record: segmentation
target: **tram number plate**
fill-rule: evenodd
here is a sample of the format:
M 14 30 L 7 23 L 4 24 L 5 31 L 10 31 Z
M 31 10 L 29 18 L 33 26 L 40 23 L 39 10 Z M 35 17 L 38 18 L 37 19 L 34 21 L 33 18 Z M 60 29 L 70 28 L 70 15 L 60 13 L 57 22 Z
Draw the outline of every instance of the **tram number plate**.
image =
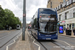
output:
M 52 38 L 46 38 L 46 40 L 50 40 Z

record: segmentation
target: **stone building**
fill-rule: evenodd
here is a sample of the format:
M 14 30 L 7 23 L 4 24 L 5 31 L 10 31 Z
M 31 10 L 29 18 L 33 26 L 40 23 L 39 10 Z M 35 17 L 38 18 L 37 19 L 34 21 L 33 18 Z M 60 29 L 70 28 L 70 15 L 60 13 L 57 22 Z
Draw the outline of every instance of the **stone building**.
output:
M 56 8 L 59 4 L 63 2 L 63 0 L 48 0 L 47 7 L 48 8 Z
M 75 0 L 70 0 L 66 1 L 61 4 L 58 4 L 60 5 L 55 8 L 56 9 L 57 9 L 58 16 L 58 20 L 61 26 L 62 24 L 63 28 L 64 33 L 62 34 L 67 35 L 72 35 L 70 36 L 75 37 L 75 31 L 74 33 L 75 27 Z M 70 30 L 66 31 L 67 27 L 69 29 Z
M 58 20 L 61 26 L 62 24 L 63 28 L 63 32 L 64 31 L 63 35 L 72 35 L 70 36 L 75 37 L 75 30 L 74 32 L 75 28 L 75 0 L 48 0 L 47 8 L 55 8 L 57 10 L 58 16 Z M 67 29 L 68 28 L 69 29 L 67 34 L 66 28 Z

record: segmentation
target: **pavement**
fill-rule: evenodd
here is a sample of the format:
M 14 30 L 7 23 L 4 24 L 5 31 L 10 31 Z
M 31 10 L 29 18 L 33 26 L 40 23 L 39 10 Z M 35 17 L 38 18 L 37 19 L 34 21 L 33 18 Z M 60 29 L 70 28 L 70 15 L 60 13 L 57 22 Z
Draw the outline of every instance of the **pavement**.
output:
M 0 33 L 4 33 L 8 31 L 6 30 L 0 30 Z
M 25 41 L 22 41 L 22 35 L 20 38 L 16 43 L 16 44 L 13 48 L 12 50 L 31 50 L 29 39 L 28 34 L 26 33 L 28 33 L 26 29 L 25 34 L 26 32 L 25 37 Z

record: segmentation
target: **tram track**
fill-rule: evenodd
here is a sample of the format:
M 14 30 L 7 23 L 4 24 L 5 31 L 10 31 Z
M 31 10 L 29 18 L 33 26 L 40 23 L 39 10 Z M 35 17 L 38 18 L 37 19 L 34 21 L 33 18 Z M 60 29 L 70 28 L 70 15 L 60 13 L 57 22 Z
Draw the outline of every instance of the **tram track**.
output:
M 49 50 L 41 43 L 43 42 L 39 42 L 45 50 Z
M 55 45 L 57 48 L 60 48 L 61 50 L 69 50 L 69 49 L 64 48 L 64 46 L 59 43 L 57 41 L 51 40 L 51 41 L 47 41 L 52 43 L 55 44 Z M 45 46 L 41 41 L 38 41 L 45 50 L 49 50 L 47 49 L 47 46 Z M 70 50 L 71 50 L 71 49 Z
M 51 42 L 56 45 L 57 45 L 57 47 L 61 48 L 63 50 L 64 50 L 66 49 L 61 47 L 63 46 L 62 45 L 55 41 Z
M 74 49 L 75 50 L 75 49 L 72 47 L 72 45 L 69 44 L 67 42 L 65 43 L 63 40 L 62 42 L 65 44 L 65 45 L 64 45 L 58 42 L 58 40 L 51 43 L 53 43 L 63 49 L 62 50 L 73 50 Z M 67 45 L 65 46 L 65 45 Z
M 62 42 L 58 40 L 49 40 L 49 41 L 48 40 L 47 41 L 46 40 L 44 41 L 43 39 L 42 41 L 40 40 L 39 42 L 34 36 L 31 35 L 35 39 L 35 41 L 37 41 L 37 43 L 39 43 L 41 47 L 42 46 L 45 50 L 50 50 L 48 49 L 47 45 L 44 44 L 44 42 L 48 42 L 48 43 L 50 42 L 55 45 L 57 48 L 60 48 L 60 50 L 72 50 L 72 49 L 67 49 L 66 47 L 69 46 L 69 44 L 67 44 L 67 42 L 66 43 L 65 42 Z M 64 45 L 64 44 L 66 44 Z M 59 42 L 58 41 L 59 41 Z M 62 44 L 61 43 L 62 43 Z M 65 46 L 66 45 L 66 46 Z M 41 48 L 40 49 L 41 49 Z
M 48 50 L 46 46 L 41 42 L 45 40 L 40 41 L 42 40 L 38 41 L 31 33 L 31 37 L 33 37 L 42 47 L 46 50 Z M 57 43 L 56 45 L 58 46 Z

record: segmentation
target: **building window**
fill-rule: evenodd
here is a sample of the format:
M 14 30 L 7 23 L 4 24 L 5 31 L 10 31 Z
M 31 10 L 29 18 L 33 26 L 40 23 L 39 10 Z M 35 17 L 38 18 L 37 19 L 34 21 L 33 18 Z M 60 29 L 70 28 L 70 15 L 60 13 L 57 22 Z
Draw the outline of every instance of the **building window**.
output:
M 51 3 L 51 9 L 52 7 L 52 1 Z
M 75 19 L 75 12 L 73 12 L 73 16 Z
M 73 16 L 75 19 L 75 8 L 73 11 Z
M 65 15 L 65 19 L 67 19 L 67 16 L 68 12 L 66 12 Z
M 67 24 L 67 27 L 70 31 L 71 29 L 71 24 Z
M 72 24 L 72 29 L 75 29 L 75 23 Z
M 65 0 L 62 1 L 65 2 Z
M 61 21 L 61 15 L 59 15 L 59 21 Z
M 71 31 L 71 23 L 69 26 L 69 27 Z
M 71 3 L 73 3 L 73 0 L 71 0 Z
M 60 4 L 61 9 L 62 8 L 62 4 Z

